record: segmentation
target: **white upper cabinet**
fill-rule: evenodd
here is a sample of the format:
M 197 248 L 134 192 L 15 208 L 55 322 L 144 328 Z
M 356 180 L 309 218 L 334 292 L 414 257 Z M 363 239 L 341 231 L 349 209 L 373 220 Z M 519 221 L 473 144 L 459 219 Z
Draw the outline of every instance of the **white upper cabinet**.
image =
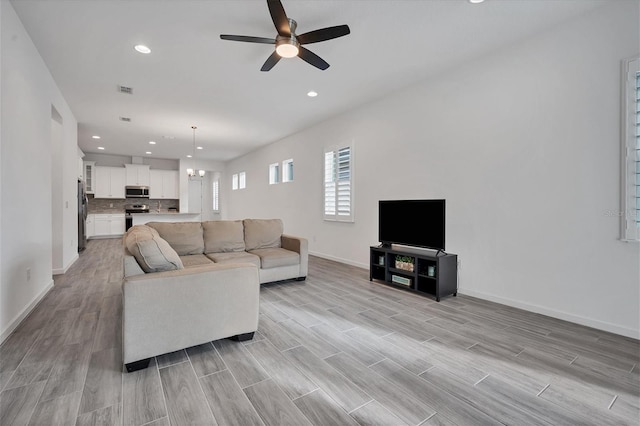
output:
M 85 161 L 83 164 L 83 177 L 85 184 L 85 192 L 88 194 L 94 194 L 95 190 L 95 161 Z
M 150 170 L 150 199 L 179 199 L 178 171 L 172 170 Z
M 125 164 L 126 174 L 126 186 L 150 186 L 150 169 L 149 165 L 131 164 Z
M 110 167 L 94 166 L 95 176 L 93 187 L 95 198 L 125 198 L 125 183 L 126 179 L 125 174 L 125 169 L 120 167 Z

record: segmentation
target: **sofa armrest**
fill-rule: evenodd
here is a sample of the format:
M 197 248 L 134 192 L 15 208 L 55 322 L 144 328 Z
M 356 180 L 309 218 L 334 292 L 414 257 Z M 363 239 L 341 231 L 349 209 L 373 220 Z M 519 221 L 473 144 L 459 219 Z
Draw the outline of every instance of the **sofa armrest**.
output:
M 258 270 L 255 265 L 246 263 L 231 264 L 215 264 L 192 268 L 126 277 L 123 283 L 123 338 L 124 362 L 129 363 L 165 353 L 219 339 L 256 331 L 258 324 L 259 298 L 259 283 Z
M 140 266 L 133 255 L 129 254 L 125 254 L 123 259 L 124 273 L 125 278 L 138 275 L 144 275 L 145 273 Z
M 296 252 L 300 255 L 300 273 L 299 277 L 306 277 L 308 272 L 308 240 L 304 238 L 283 234 L 281 238 L 281 246 L 282 248 Z

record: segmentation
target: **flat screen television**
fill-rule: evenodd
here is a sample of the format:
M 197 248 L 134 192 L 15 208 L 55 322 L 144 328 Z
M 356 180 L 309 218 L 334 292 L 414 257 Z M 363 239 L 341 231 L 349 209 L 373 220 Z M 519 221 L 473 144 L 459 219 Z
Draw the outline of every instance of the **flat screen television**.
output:
M 385 246 L 396 244 L 412 246 L 444 251 L 445 247 L 445 199 L 435 200 L 379 200 L 379 241 Z

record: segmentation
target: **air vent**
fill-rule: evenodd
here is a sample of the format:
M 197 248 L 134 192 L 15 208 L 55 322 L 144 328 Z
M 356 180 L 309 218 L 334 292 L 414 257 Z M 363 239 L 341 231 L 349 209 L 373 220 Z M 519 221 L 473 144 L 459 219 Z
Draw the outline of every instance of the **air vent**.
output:
M 133 88 L 119 85 L 118 87 L 118 91 L 121 93 L 133 95 Z
M 131 122 L 131 118 L 127 117 L 119 117 L 119 120 L 122 121 L 127 122 Z

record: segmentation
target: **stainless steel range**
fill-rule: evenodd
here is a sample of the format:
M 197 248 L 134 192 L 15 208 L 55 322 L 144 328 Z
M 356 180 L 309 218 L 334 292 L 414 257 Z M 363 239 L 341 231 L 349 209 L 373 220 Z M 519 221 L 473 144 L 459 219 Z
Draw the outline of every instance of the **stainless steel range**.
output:
M 149 206 L 142 204 L 135 204 L 133 205 L 129 205 L 125 206 L 125 226 L 126 230 L 132 227 L 132 213 L 149 213 Z

